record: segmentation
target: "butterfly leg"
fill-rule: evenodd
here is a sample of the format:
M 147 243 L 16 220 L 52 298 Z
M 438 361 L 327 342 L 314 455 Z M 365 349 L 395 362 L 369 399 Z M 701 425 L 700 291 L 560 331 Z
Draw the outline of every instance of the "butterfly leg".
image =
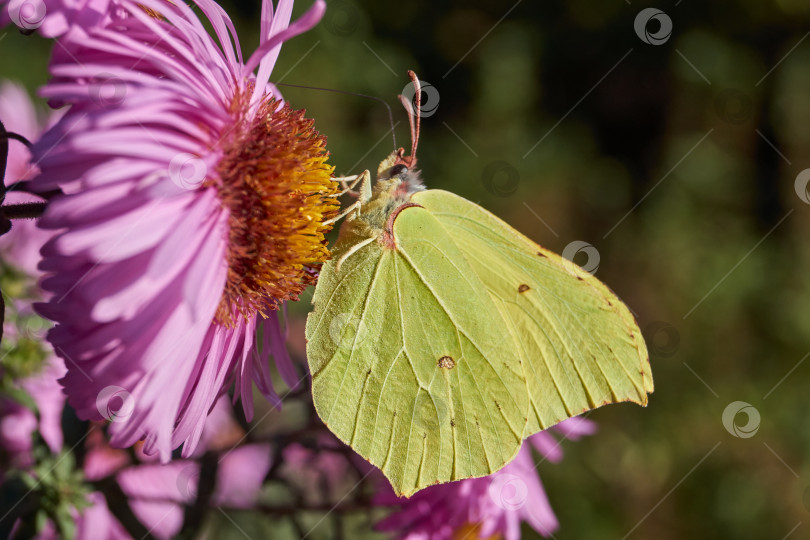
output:
M 363 180 L 363 173 L 360 174 L 341 177 L 333 177 L 332 179 L 339 182 L 344 190 L 336 194 L 329 196 L 336 198 L 348 193 L 357 194 L 353 190 L 356 185 Z
M 340 258 L 337 262 L 336 265 L 335 271 L 339 273 L 342 263 L 352 255 L 376 239 L 374 237 L 370 237 L 357 244 L 353 246 L 344 254 Z
M 358 200 L 349 206 L 343 211 L 335 217 L 325 221 L 324 224 L 329 225 L 354 212 L 358 215 L 363 204 L 371 199 L 372 193 L 370 171 L 366 170 L 355 179 L 352 187 L 359 182 L 360 186 Z

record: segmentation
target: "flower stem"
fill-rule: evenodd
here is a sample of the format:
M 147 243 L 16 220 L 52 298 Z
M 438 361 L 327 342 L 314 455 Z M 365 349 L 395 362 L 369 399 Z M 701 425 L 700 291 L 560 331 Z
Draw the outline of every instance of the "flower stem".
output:
M 42 198 L 48 200 L 58 195 L 63 195 L 62 189 L 57 188 L 52 190 L 41 192 L 43 191 L 36 191 L 32 186 L 31 181 L 19 181 L 7 187 L 7 192 L 23 192 L 32 194 Z
M 0 120 L 0 181 L 0 203 L 4 198 L 6 190 L 5 181 L 5 177 L 7 162 L 9 145 L 8 144 L 9 139 L 17 140 L 29 148 L 31 147 L 31 143 L 28 139 L 21 135 L 16 133 L 6 131 L 4 124 Z
M 0 207 L 0 215 L 8 219 L 33 219 L 41 217 L 47 207 L 47 203 L 42 203 L 36 202 L 34 203 L 26 203 L 7 205 Z

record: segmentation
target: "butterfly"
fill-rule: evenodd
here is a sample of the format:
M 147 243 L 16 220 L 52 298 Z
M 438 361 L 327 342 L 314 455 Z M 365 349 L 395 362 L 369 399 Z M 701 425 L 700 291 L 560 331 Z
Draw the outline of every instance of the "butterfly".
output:
M 433 484 L 489 475 L 514 459 L 524 438 L 566 419 L 606 404 L 627 401 L 645 405 L 654 385 L 647 350 L 634 316 L 609 288 L 577 265 L 541 247 L 480 206 L 447 191 L 426 189 L 415 166 L 420 123 L 420 85 L 415 73 L 409 72 L 415 91 L 415 112 L 409 99 L 399 97 L 410 113 L 412 148 L 408 157 L 401 147 L 381 162 L 373 189 L 368 171 L 351 179 L 360 184 L 358 200 L 346 210 L 332 258 L 321 269 L 306 326 L 307 350 L 315 409 L 332 433 L 385 473 L 397 495 L 408 496 Z

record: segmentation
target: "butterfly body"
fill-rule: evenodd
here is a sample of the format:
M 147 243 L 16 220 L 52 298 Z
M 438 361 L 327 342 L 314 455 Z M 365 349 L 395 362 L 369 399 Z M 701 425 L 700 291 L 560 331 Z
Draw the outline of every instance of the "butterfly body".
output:
M 395 165 L 397 154 L 395 151 L 379 165 L 377 176 L 377 180 L 370 193 L 367 187 L 360 187 L 360 212 L 348 217 L 341 228 L 341 235 L 347 230 L 356 228 L 367 229 L 370 234 L 382 234 L 386 222 L 391 214 L 401 205 L 409 203 L 411 195 L 425 189 L 418 172 L 412 171 L 403 165 Z M 364 182 L 370 181 L 367 176 Z

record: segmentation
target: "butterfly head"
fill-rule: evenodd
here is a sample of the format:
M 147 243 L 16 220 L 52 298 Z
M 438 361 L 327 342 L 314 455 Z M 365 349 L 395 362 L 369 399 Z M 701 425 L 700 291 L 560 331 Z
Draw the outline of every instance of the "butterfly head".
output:
M 387 157 L 379 166 L 377 176 L 378 181 L 376 186 L 378 190 L 388 192 L 396 198 L 406 199 L 412 194 L 425 189 L 418 170 L 408 164 L 415 163 L 415 160 L 409 161 L 401 159 L 402 148 Z
M 410 155 L 405 155 L 404 147 L 396 150 L 380 163 L 377 173 L 378 184 L 384 184 L 383 190 L 395 192 L 398 196 L 406 196 L 425 189 L 416 166 L 417 161 L 416 154 L 419 138 L 421 118 L 421 87 L 419 79 L 413 71 L 407 71 L 414 87 L 414 102 L 401 95 L 398 97 L 408 113 L 412 143 Z

